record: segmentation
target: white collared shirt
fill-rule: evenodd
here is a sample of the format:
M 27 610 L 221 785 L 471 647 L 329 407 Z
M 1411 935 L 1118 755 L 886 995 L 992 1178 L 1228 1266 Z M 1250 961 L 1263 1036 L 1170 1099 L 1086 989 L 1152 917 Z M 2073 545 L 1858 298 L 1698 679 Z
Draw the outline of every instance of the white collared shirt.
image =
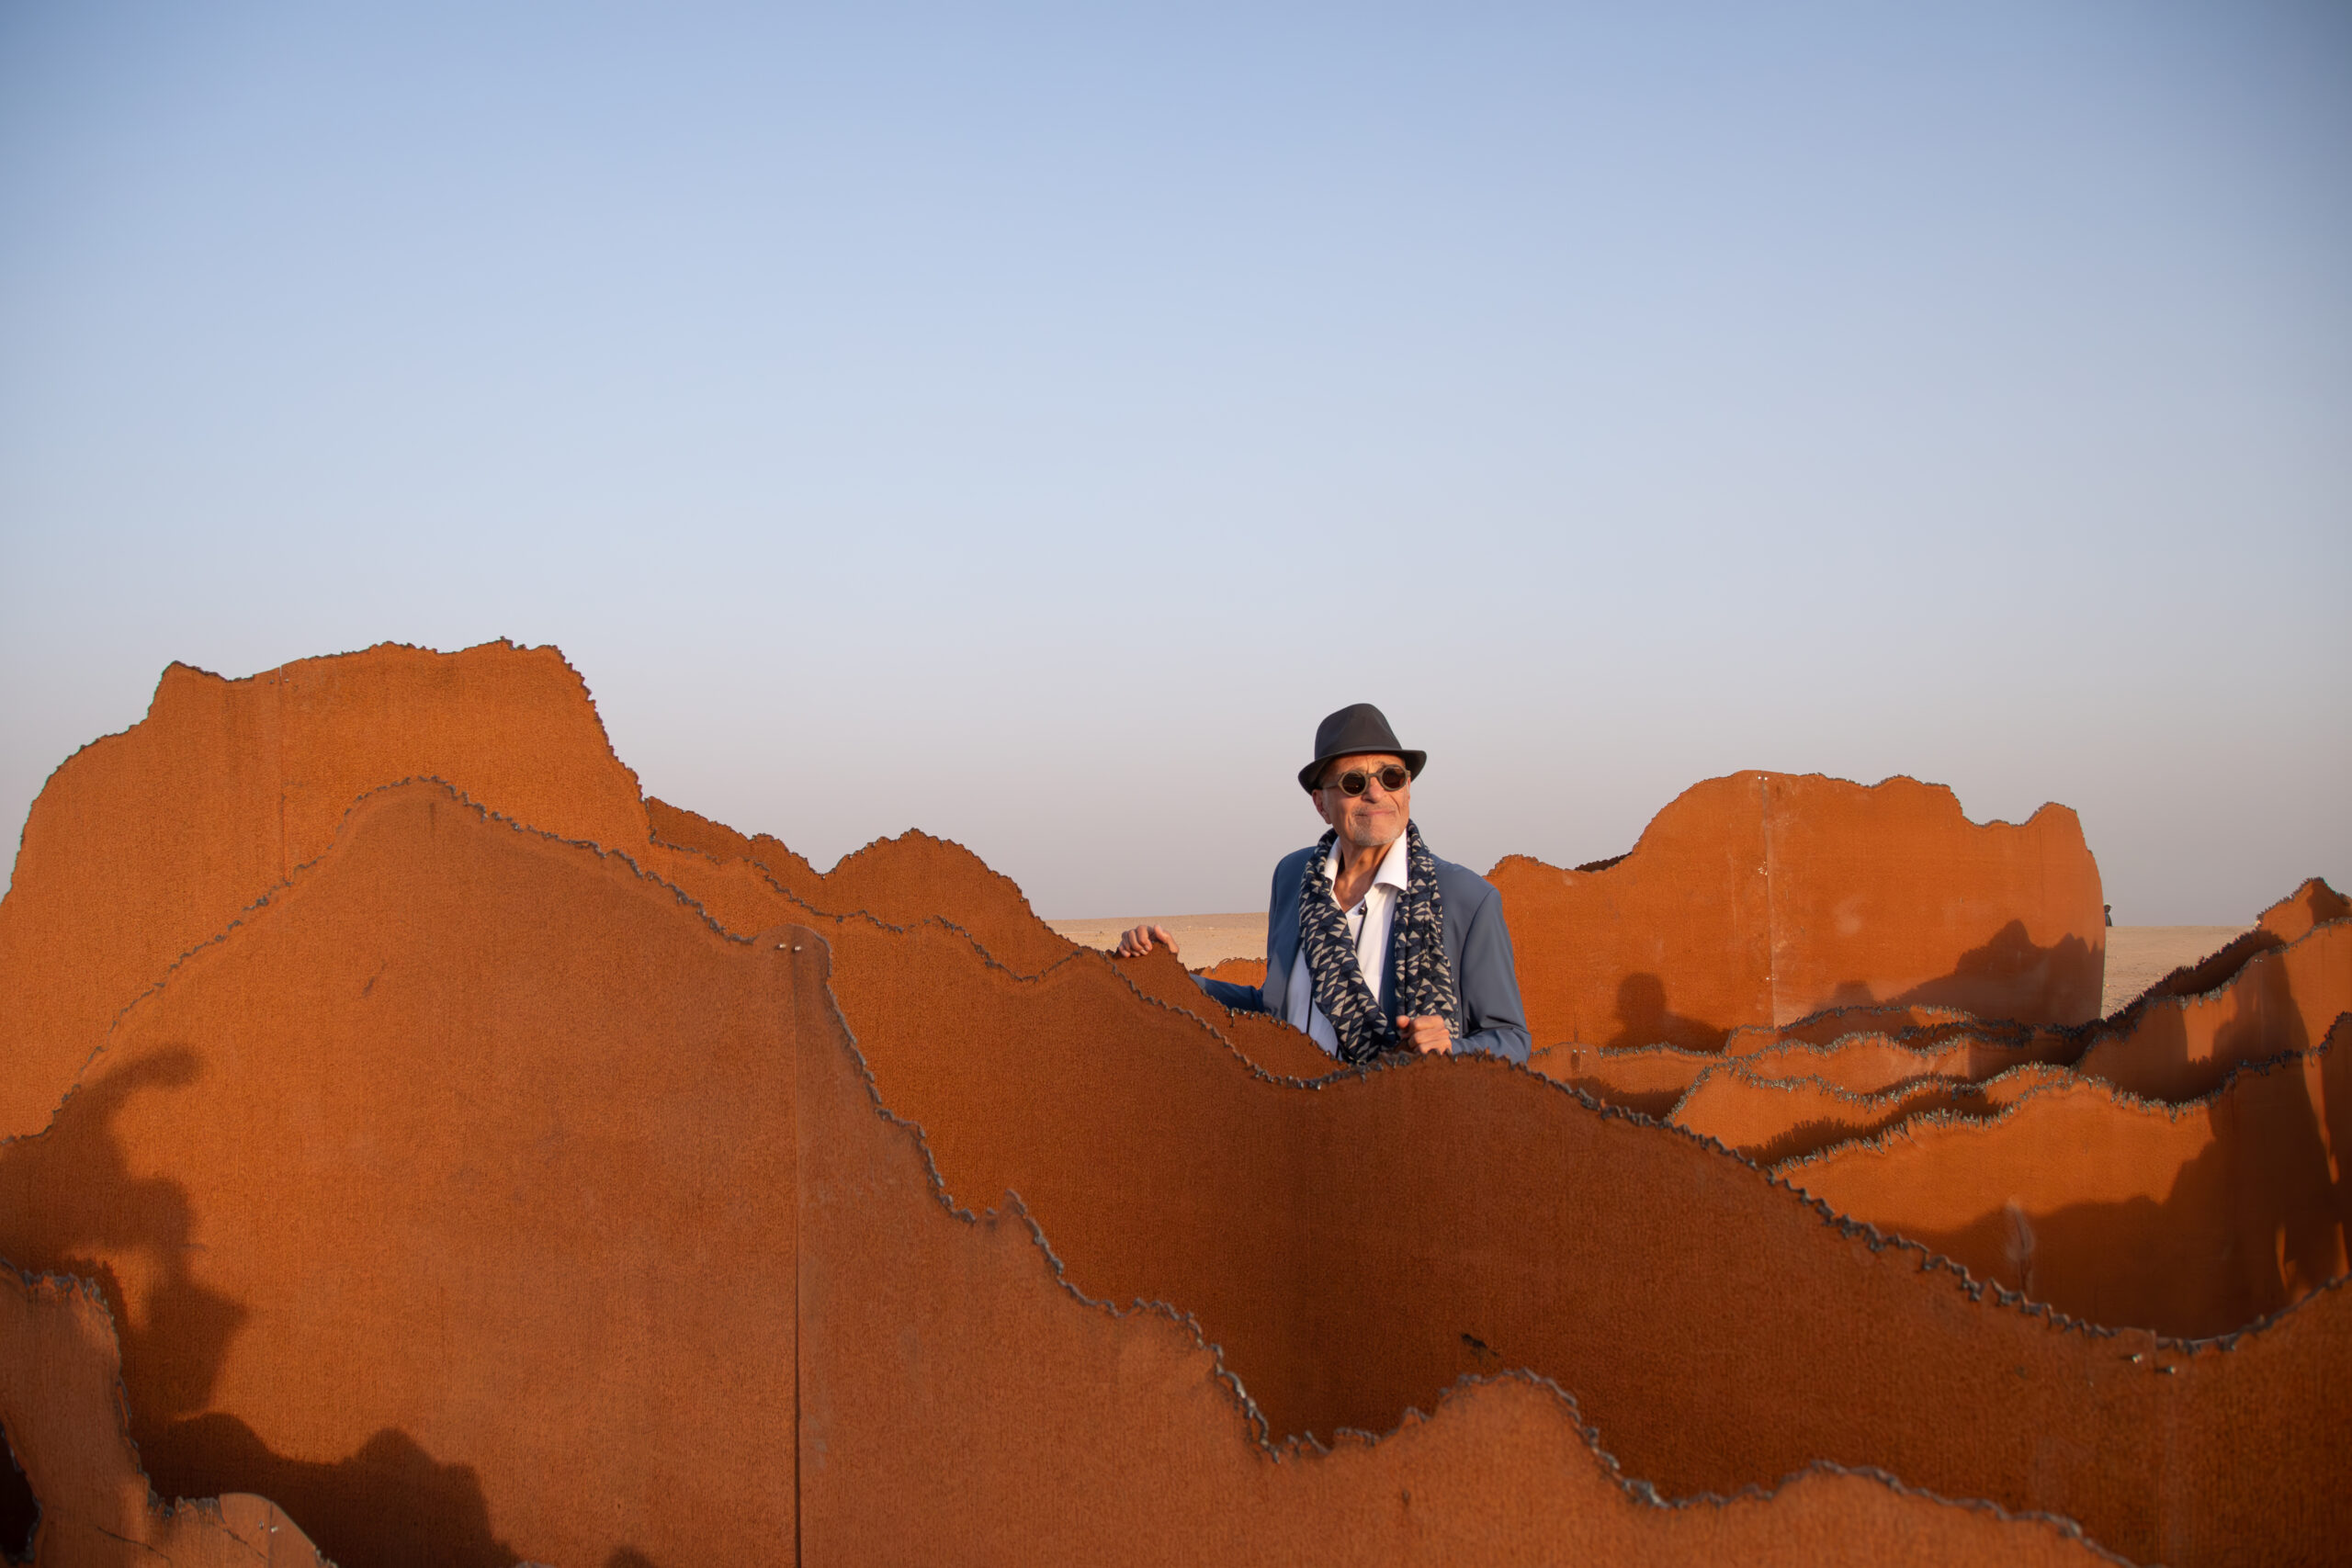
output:
M 1409 886 L 1408 839 L 1401 833 L 1386 852 L 1363 898 L 1344 914 L 1354 940 L 1359 968 L 1373 994 L 1378 998 L 1382 985 L 1381 971 L 1396 904 Z M 1291 974 L 1286 998 L 1286 1021 L 1307 1034 L 1328 1054 L 1338 1055 L 1337 1034 L 1321 1009 L 1314 1003 L 1312 981 L 1302 940 Z M 1319 869 L 1327 882 L 1336 882 L 1340 864 L 1340 849 L 1336 840 Z

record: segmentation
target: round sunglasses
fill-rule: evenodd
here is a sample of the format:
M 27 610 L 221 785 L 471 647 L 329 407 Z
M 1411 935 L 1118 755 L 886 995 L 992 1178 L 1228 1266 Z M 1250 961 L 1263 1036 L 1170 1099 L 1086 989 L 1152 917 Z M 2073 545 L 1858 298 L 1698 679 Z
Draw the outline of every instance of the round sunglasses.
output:
M 1401 791 L 1410 780 L 1411 774 L 1408 769 L 1398 764 L 1390 764 L 1372 773 L 1360 769 L 1350 769 L 1321 787 L 1335 788 L 1351 797 L 1363 795 L 1372 781 L 1376 780 L 1385 793 L 1394 794 Z

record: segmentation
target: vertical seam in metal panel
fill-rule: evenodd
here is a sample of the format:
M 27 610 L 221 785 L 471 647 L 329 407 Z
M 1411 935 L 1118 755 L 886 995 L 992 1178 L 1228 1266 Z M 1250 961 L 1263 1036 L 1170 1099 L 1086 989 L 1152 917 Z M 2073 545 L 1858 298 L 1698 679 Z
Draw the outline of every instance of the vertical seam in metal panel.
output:
M 1761 835 L 1763 840 L 1768 981 L 1768 989 L 1771 1025 L 1777 1029 L 1784 1022 L 1780 1004 L 1781 982 L 1779 972 L 1780 942 L 1774 896 L 1776 876 L 1776 850 L 1772 829 L 1770 775 L 1759 774 L 1758 780 Z
M 794 1562 L 797 1568 L 805 1562 L 804 1551 L 806 1496 L 801 1476 L 805 1444 L 802 1419 L 802 1386 L 805 1325 L 802 1311 L 802 1252 L 805 1246 L 806 1179 L 804 1168 L 806 1076 L 807 973 L 814 960 L 800 950 L 812 944 L 788 942 L 791 947 L 793 1069 L 790 1077 L 794 1126 L 793 1149 L 793 1259 L 792 1280 L 794 1315 L 793 1364 Z

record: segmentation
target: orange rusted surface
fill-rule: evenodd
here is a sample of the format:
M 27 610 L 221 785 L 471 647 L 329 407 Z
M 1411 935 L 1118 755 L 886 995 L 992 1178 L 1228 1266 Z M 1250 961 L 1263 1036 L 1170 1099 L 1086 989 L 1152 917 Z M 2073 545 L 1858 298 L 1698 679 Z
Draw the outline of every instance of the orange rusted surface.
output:
M 123 1330 L 123 1383 L 140 1450 L 164 1495 L 257 1491 L 284 1505 L 345 1568 L 397 1561 L 600 1562 L 631 1551 L 660 1562 L 760 1559 L 791 1538 L 794 1239 L 790 973 L 775 955 L 721 935 L 688 903 L 621 860 L 490 818 L 438 784 L 413 784 L 368 796 L 319 861 L 132 1007 L 51 1127 L 0 1148 L 0 1257 L 100 1278 Z
M 1233 1011 L 1208 998 L 1176 956 L 1162 948 L 1136 959 L 1103 959 L 1144 997 L 1197 1017 L 1257 1068 L 1275 1076 L 1302 1080 L 1319 1078 L 1345 1069 L 1301 1032 L 1266 1015 Z M 1086 960 L 1098 961 L 1091 952 Z
M 1081 953 L 1039 922 L 1016 886 L 956 844 L 910 832 L 817 872 L 785 845 L 638 795 L 559 655 L 495 646 L 449 657 L 387 648 L 231 682 L 175 670 L 146 722 L 70 761 L 37 807 L 0 930 L 0 1055 L 34 1127 L 103 1043 L 53 1126 L 0 1147 L 0 1258 L 91 1277 L 115 1307 L 130 1427 L 164 1493 L 268 1495 L 344 1562 L 587 1563 L 924 1559 L 1549 1561 L 1564 1539 L 1611 1562 L 2079 1560 L 2065 1530 L 1927 1495 L 2071 1517 L 2128 1557 L 2193 1564 L 2324 1557 L 2352 1524 L 2334 1476 L 2352 1457 L 2330 1393 L 2352 1375 L 2352 1299 L 2322 1277 L 2309 1161 L 2255 1158 L 2244 1133 L 2282 1124 L 2246 1074 L 2197 1114 L 2245 1122 L 2227 1177 L 2237 1208 L 2182 1208 L 2165 1245 L 2253 1245 L 2268 1213 L 2301 1300 L 2225 1348 L 2057 1323 L 1819 1209 L 1746 1160 L 1495 1060 L 1435 1058 L 1341 1072 L 1295 1031 L 1209 1003 L 1173 959 Z M 1518 949 L 1607 971 L 1600 999 L 1634 1048 L 1539 1032 L 1538 1068 L 1616 1105 L 1702 1117 L 1764 1158 L 1812 1137 L 1946 1138 L 1952 1107 L 2035 1112 L 2077 1052 L 2185 1083 L 2309 1040 L 2344 962 L 2324 885 L 2307 885 L 2222 987 L 2084 1029 L 2068 997 L 2097 946 L 2095 869 L 2062 807 L 2019 827 L 1967 825 L 1945 790 L 1745 773 L 1686 794 L 1614 868 L 1565 874 L 1515 861 L 1537 897 Z M 2100 1135 L 2141 1178 L 2188 1145 L 2141 1150 L 2144 1105 Z M 2331 1082 L 2316 1056 L 2295 1066 L 2330 1151 Z M 1695 991 L 1668 960 L 1711 965 Z
M 1922 1063 L 1918 1071 L 1980 1080 L 2028 1061 L 2066 1064 L 2149 1099 L 2183 1100 L 2205 1094 L 2235 1066 L 2309 1048 L 2352 1003 L 2352 920 L 2338 913 L 2345 900 L 2314 878 L 2264 913 L 2256 929 L 2199 964 L 2176 971 L 2112 1017 L 2084 1027 L 2065 1029 L 1903 1007 L 1828 1010 L 1784 1027 L 1736 1030 L 1724 1054 L 1745 1057 L 1757 1077 L 1799 1077 L 1787 1064 L 1813 1046 L 1851 1065 L 1852 1070 L 1814 1069 L 1851 1090 L 1883 1087 L 1890 1079 L 1870 1080 L 1892 1050 Z
M 503 816 L 554 835 L 625 852 L 659 874 L 693 852 L 751 864 L 775 885 L 829 913 L 867 910 L 896 923 L 938 914 L 965 928 L 1004 962 L 1031 974 L 1067 955 L 1071 946 L 1035 918 L 1016 886 L 959 847 L 917 833 L 867 846 L 822 876 L 772 837 L 749 838 L 673 806 L 640 800 L 635 775 L 615 758 L 583 683 L 556 650 L 492 643 L 450 655 L 386 643 L 362 652 L 300 661 L 234 682 L 175 664 L 164 672 L 147 716 L 126 731 L 90 744 L 57 770 L 30 811 L 0 925 L 0 1137 L 34 1132 L 45 1123 L 114 1019 L 187 951 L 212 938 L 329 843 L 345 810 L 368 791 L 409 778 L 441 778 Z
M 2089 1321 L 2190 1337 L 2223 1335 L 2290 1305 L 2344 1274 L 2352 1201 L 2335 1174 L 2352 1134 L 2352 1014 L 2322 1048 L 2237 1072 L 2206 1098 L 2178 1107 L 2138 1100 L 2097 1081 L 2075 1078 L 2027 1094 L 1994 1120 L 1922 1117 L 1881 1141 L 1851 1144 L 1783 1168 L 1782 1176 L 1841 1213 L 1920 1242 L 1961 1263 L 1975 1275 Z
M 1234 956 L 1195 972 L 1209 979 L 1257 987 L 1264 985 L 1267 970 L 1267 960 Z
M 2201 961 L 2177 969 L 2159 979 L 2142 996 L 2118 1011 L 2117 1019 L 2129 1021 L 2135 1009 L 2156 998 L 2197 996 L 2221 987 L 2234 978 L 2252 958 L 2301 940 L 2319 925 L 2352 917 L 2352 903 L 2337 893 L 2323 879 L 2312 878 L 2303 883 L 2295 892 L 2262 912 L 2256 926 Z
M 993 870 L 962 845 L 911 830 L 897 839 L 876 841 L 843 859 L 823 876 L 820 891 L 800 894 L 812 907 L 828 914 L 866 913 L 888 924 L 907 925 L 934 915 L 960 927 L 993 958 L 1018 975 L 1037 975 L 1077 951 L 1075 944 L 1057 933 L 1036 916 L 1015 883 Z
M 1488 875 L 1504 897 L 1534 1044 L 1634 1045 L 1659 1043 L 1713 1051 L 1739 1026 L 1787 1024 L 1826 1008 L 1891 1002 L 1950 1008 L 2028 1022 L 2078 1024 L 2098 1016 L 2105 938 L 2099 877 L 2072 810 L 2046 805 L 2023 825 L 1969 823 L 1950 789 L 1896 777 L 1871 788 L 1818 776 L 1746 773 L 1695 784 L 1657 814 L 1632 852 L 1594 871 L 1566 871 L 1523 856 L 1506 857 Z
M 1852 1092 L 1876 1092 L 1916 1077 L 1941 1077 L 1980 1084 L 2026 1066 L 2066 1065 L 2079 1051 L 2080 1040 L 2054 1031 L 1988 1032 L 1990 1035 L 1938 1029 L 1896 1039 L 1872 1034 L 1850 1034 L 1827 1046 L 1790 1043 L 1738 1057 L 1738 1065 L 1752 1077 L 1778 1078 L 1814 1077 Z
M 41 1568 L 96 1568 L 153 1562 L 180 1568 L 329 1568 L 295 1522 L 266 1499 L 242 1494 L 168 1505 L 153 1497 L 122 1424 L 114 1326 L 95 1286 L 66 1278 L 30 1279 L 0 1266 L 0 1427 L 40 1507 L 30 1561 Z
M 2341 1013 L 2352 1010 L 2352 919 L 2340 919 L 2312 928 L 2297 941 L 2253 955 L 2218 989 L 2183 997 L 2152 994 L 2096 1032 L 2075 1064 L 2079 1071 L 2149 1099 L 2184 1101 L 2211 1092 L 2233 1067 L 2317 1045 Z
M 1877 1477 L 1807 1469 L 1770 1495 L 1668 1507 L 1624 1484 L 1569 1401 L 1532 1379 L 1504 1375 L 1464 1386 L 1379 1442 L 1343 1436 L 1328 1453 L 1294 1446 L 1268 1453 L 1250 1407 L 1192 1327 L 1163 1309 L 1109 1310 L 1079 1298 L 1017 1214 L 972 1219 L 940 1204 L 915 1130 L 880 1119 L 825 997 L 824 951 L 813 934 L 800 940 L 801 1296 L 801 1555 L 804 1562 L 1458 1563 L 1550 1563 L 1570 1541 L 1579 1561 L 1615 1563 L 2072 1563 L 2103 1560 L 2062 1525 L 1931 1500 Z
M 1529 1067 L 1549 1078 L 1586 1093 L 1605 1103 L 1662 1118 L 1668 1114 L 1702 1073 L 1723 1059 L 1719 1054 L 1657 1045 L 1618 1048 L 1560 1045 L 1532 1049 Z
M 209 940 L 302 864 L 325 851 L 345 809 L 366 791 L 412 776 L 447 778 L 513 816 L 558 835 L 628 849 L 647 838 L 635 777 L 614 758 L 582 681 L 553 649 L 517 649 L 502 642 L 447 655 L 386 644 L 355 655 L 302 660 L 243 681 L 228 681 L 175 663 L 164 671 L 146 717 L 128 730 L 93 742 L 59 767 L 31 807 L 0 920 L 0 1137 L 39 1131 L 119 1013 L 187 950 Z
M 1670 1123 L 1717 1141 L 1758 1165 L 1779 1165 L 1857 1139 L 1877 1136 L 1919 1117 L 1979 1118 L 1996 1114 L 2032 1089 L 2073 1078 L 2066 1068 L 2045 1066 L 2015 1067 L 1984 1085 L 1954 1077 L 1931 1076 L 1914 1078 L 1874 1092 L 1858 1093 L 1816 1077 L 1769 1078 L 1737 1063 L 1722 1063 L 1703 1074 L 1666 1117 Z
M 2226 1350 L 2164 1351 L 2154 1337 L 2093 1336 L 1969 1292 L 1962 1277 L 1838 1226 L 1747 1163 L 1666 1127 L 1592 1110 L 1532 1074 L 1492 1060 L 1430 1058 L 1299 1089 L 1256 1074 L 1197 1021 L 1174 1011 L 1144 1012 L 1108 965 L 1071 963 L 1027 981 L 989 964 L 951 931 L 820 923 L 835 954 L 831 987 L 887 1105 L 921 1127 L 953 1201 L 979 1208 L 1017 1191 L 1078 1290 L 1100 1301 L 1180 1303 L 1254 1398 L 1273 1436 L 1389 1430 L 1464 1376 L 1524 1367 L 1566 1389 L 1624 1470 L 1674 1496 L 1766 1484 L 1819 1460 L 1879 1466 L 1921 1489 L 2066 1515 L 2124 1556 L 2183 1562 L 2256 1562 L 2318 1552 L 2352 1517 L 2305 1480 L 2352 1458 L 2352 1441 L 2323 1391 L 2352 1371 L 2352 1298 L 2327 1291 Z M 2286 1464 L 2255 1431 L 2295 1433 Z M 2142 1439 L 2155 1428 L 2174 1435 L 2161 1456 Z
M 821 874 L 775 839 L 764 834 L 752 837 L 660 801 L 648 801 L 659 840 L 719 862 L 749 861 L 811 910 L 835 916 L 860 912 L 890 925 L 911 925 L 934 917 L 963 929 L 996 960 L 1021 975 L 1037 975 L 1077 950 L 1038 918 L 1015 883 L 993 870 L 964 846 L 918 831 L 872 842 Z
M 1849 1007 L 1826 1010 L 1785 1025 L 1751 1025 L 1734 1030 L 1724 1040 L 1724 1055 L 1743 1055 L 1789 1044 L 1833 1045 L 1858 1035 L 1892 1038 L 1917 1048 L 1948 1038 L 1994 1036 L 2018 1043 L 2041 1034 L 2064 1032 L 1980 1017 L 1956 1009 L 1893 1005 L 1883 1007 Z
M 2352 901 L 2332 888 L 2323 878 L 2309 878 L 2293 893 L 2264 911 L 2258 918 L 2257 926 L 2285 942 L 2294 942 L 2306 935 L 2318 925 L 2352 917 Z

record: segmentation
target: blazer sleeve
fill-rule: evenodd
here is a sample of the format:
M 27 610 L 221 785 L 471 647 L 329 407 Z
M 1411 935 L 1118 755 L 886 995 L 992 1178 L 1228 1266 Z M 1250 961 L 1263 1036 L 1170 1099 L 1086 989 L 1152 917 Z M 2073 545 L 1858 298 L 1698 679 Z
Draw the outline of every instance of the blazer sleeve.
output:
M 1213 999 L 1237 1012 L 1263 1013 L 1266 1010 L 1261 989 L 1231 982 L 1214 980 L 1197 975 L 1193 977 L 1196 985 Z
M 1481 880 L 1485 895 L 1471 911 L 1463 930 L 1461 964 L 1455 979 L 1463 1010 L 1460 1050 L 1486 1052 L 1524 1065 L 1529 1059 L 1532 1041 L 1516 977 L 1514 953 L 1498 893 Z

